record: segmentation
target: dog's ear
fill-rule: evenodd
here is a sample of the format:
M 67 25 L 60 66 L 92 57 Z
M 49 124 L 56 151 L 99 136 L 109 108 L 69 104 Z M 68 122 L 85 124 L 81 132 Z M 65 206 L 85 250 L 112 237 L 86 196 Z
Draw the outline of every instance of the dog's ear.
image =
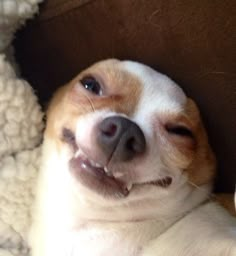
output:
M 191 121 L 194 125 L 195 130 L 194 132 L 194 136 L 196 140 L 196 149 L 195 156 L 192 162 L 189 167 L 186 171 L 188 174 L 189 180 L 193 183 L 198 186 L 212 182 L 214 178 L 215 174 L 216 166 L 216 162 L 214 154 L 209 144 L 207 134 L 205 128 L 201 119 L 200 113 L 198 107 L 192 99 L 188 98 L 186 104 L 185 108 L 185 112 L 188 116 Z

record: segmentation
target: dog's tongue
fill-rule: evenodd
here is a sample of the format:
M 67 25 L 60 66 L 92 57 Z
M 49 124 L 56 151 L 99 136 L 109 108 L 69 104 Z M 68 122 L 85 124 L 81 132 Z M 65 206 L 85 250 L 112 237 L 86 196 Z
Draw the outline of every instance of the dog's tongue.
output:
M 70 169 L 72 173 L 76 178 L 81 183 L 90 189 L 106 197 L 116 198 L 120 198 L 125 197 L 129 194 L 129 191 L 122 182 L 112 176 L 108 176 L 104 170 L 103 168 L 93 166 L 89 160 L 81 156 L 77 156 L 79 157 L 75 157 L 70 160 Z

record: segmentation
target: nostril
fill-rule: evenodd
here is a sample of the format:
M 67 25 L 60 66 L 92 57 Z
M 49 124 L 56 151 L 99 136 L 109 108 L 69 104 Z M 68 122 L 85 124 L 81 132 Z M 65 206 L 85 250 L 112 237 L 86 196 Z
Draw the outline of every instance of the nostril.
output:
M 135 138 L 133 137 L 129 139 L 128 139 L 126 143 L 126 149 L 130 150 L 131 151 L 136 151 L 135 148 Z
M 145 143 L 141 141 L 140 141 L 134 137 L 132 137 L 128 139 L 126 143 L 126 149 L 133 152 L 134 153 L 142 153 L 144 151 L 145 147 Z
M 109 123 L 104 127 L 102 127 L 102 133 L 108 137 L 112 137 L 116 134 L 117 130 L 117 125 L 113 123 Z

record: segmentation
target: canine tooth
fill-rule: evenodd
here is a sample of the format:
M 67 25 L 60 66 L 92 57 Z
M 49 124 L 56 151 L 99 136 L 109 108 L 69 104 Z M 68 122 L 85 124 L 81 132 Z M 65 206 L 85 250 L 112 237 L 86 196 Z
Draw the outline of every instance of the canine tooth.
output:
M 130 191 L 132 187 L 133 184 L 131 183 L 130 182 L 127 186 L 127 190 Z
M 109 171 L 107 167 L 104 167 L 104 170 L 107 176 L 112 177 L 113 176 L 111 172 Z

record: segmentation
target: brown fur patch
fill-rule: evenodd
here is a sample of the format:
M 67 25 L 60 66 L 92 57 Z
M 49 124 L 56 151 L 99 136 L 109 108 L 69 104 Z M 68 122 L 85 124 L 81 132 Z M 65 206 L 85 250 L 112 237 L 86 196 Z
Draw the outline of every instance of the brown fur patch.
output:
M 216 194 L 215 196 L 215 200 L 219 203 L 232 215 L 236 217 L 236 212 L 234 202 L 234 195 L 232 194 Z
M 185 108 L 185 112 L 188 117 L 190 123 L 194 132 L 195 139 L 197 144 L 196 143 L 195 155 L 192 162 L 189 167 L 185 171 L 188 173 L 189 181 L 194 184 L 198 186 L 208 183 L 212 181 L 214 177 L 216 168 L 216 162 L 215 157 L 209 144 L 206 132 L 201 119 L 200 114 L 196 105 L 192 99 L 188 99 Z
M 161 134 L 159 135 L 168 138 L 168 143 L 164 143 L 163 147 L 168 157 L 162 161 L 169 161 L 168 164 L 174 163 L 173 167 L 183 169 L 188 176 L 189 183 L 196 186 L 200 186 L 212 182 L 215 174 L 216 164 L 215 158 L 208 141 L 207 135 L 201 119 L 199 111 L 194 101 L 188 98 L 184 107 L 181 113 L 176 113 L 170 114 L 168 113 L 161 117 L 163 124 L 162 126 L 165 127 L 165 124 L 169 125 L 173 124 L 173 126 L 177 125 L 186 127 L 190 129 L 193 134 L 193 138 L 192 136 L 181 137 L 183 136 L 167 135 Z
M 81 73 L 69 83 L 66 86 L 62 87 L 57 91 L 52 100 L 47 113 L 47 125 L 45 135 L 55 139 L 60 138 L 61 128 L 65 126 L 73 131 L 75 131 L 76 124 L 78 117 L 90 112 L 103 109 L 107 109 L 130 116 L 135 110 L 141 95 L 142 89 L 142 84 L 135 76 L 122 69 L 120 65 L 120 61 L 114 60 L 109 60 L 107 61 L 99 62 Z M 80 82 L 81 79 L 86 76 L 93 76 L 101 84 L 103 92 L 102 96 L 95 95 L 84 89 Z

